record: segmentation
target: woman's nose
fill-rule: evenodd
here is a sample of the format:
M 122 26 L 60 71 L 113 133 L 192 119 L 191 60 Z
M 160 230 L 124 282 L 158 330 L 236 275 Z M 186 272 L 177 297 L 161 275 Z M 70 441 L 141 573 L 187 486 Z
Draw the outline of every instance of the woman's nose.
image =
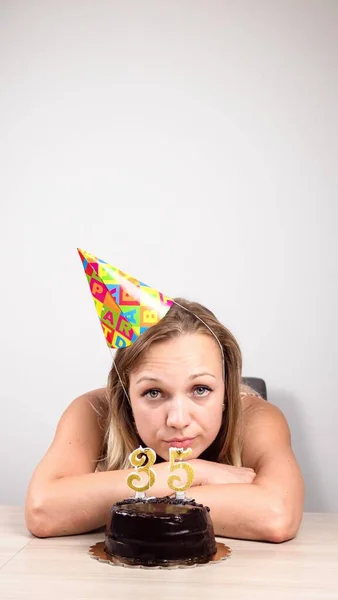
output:
M 181 397 L 172 400 L 168 403 L 167 426 L 182 430 L 189 425 L 191 419 L 190 418 L 188 407 L 188 403 L 186 399 Z

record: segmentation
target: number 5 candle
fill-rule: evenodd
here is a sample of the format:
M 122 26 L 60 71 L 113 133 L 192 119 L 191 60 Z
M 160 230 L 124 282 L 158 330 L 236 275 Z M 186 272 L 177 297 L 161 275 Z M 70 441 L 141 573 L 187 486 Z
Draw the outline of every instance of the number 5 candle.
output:
M 172 490 L 176 492 L 175 497 L 181 500 L 185 498 L 185 492 L 191 485 L 193 481 L 194 473 L 193 467 L 186 462 L 181 462 L 182 458 L 187 458 L 192 452 L 191 448 L 188 448 L 185 450 L 181 448 L 170 447 L 169 451 L 170 463 L 170 472 L 178 470 L 182 471 L 182 470 L 186 471 L 186 480 L 185 484 L 181 485 L 176 485 L 174 481 L 178 482 L 182 481 L 181 475 L 177 474 L 171 475 L 168 479 L 168 485 Z M 175 462 L 177 460 L 180 462 Z

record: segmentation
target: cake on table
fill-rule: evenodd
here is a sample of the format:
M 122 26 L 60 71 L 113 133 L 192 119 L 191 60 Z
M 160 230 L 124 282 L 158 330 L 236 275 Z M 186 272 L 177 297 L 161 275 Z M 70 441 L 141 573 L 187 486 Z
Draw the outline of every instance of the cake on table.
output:
M 149 498 L 145 499 L 131 498 L 120 501 L 113 505 L 108 523 L 106 527 L 104 549 L 107 554 L 116 557 L 129 564 L 150 566 L 155 565 L 168 565 L 179 562 L 192 563 L 199 563 L 208 562 L 217 551 L 214 531 L 210 515 L 210 509 L 190 499 L 178 499 L 167 496 L 162 498 Z
M 169 472 L 172 473 L 167 480 L 168 486 L 176 495 L 162 497 L 146 496 L 145 491 L 149 491 L 155 481 L 155 474 L 152 468 L 155 462 L 156 454 L 152 449 L 139 447 L 128 458 L 137 471 L 127 476 L 127 486 L 135 492 L 135 496 L 115 502 L 112 506 L 105 530 L 105 540 L 90 548 L 90 555 L 99 560 L 120 566 L 172 568 L 190 566 L 212 562 L 220 562 L 230 555 L 232 549 L 216 541 L 209 508 L 186 496 L 185 492 L 192 483 L 194 472 L 192 466 L 181 460 L 190 455 L 192 449 L 170 448 L 169 455 Z M 142 482 L 140 474 L 146 474 L 146 483 Z M 182 476 L 185 472 L 187 481 L 182 485 Z

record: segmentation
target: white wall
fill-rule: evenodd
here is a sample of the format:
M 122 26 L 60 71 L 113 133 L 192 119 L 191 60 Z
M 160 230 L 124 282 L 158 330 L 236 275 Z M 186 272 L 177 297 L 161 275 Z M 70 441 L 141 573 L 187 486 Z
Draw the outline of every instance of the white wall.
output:
M 76 395 L 105 383 L 110 361 L 76 247 L 82 247 L 170 295 L 183 295 L 207 304 L 236 335 L 244 353 L 244 374 L 265 377 L 271 400 L 283 409 L 290 423 L 294 447 L 307 481 L 306 510 L 338 511 L 337 445 L 337 293 L 338 3 L 333 0 L 271 0 L 65 1 L 9 0 L 0 2 L 1 144 L 1 334 L 0 503 L 22 504 L 31 472 L 49 444 L 61 412 Z

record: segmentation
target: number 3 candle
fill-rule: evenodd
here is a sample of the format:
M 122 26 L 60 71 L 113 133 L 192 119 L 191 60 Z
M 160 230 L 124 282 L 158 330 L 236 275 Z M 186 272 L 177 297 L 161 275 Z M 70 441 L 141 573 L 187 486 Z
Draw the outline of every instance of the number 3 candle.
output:
M 129 456 L 129 460 L 133 467 L 137 469 L 137 473 L 130 473 L 127 478 L 127 486 L 136 492 L 135 497 L 138 498 L 146 498 L 145 491 L 150 489 L 155 484 L 155 471 L 151 468 L 154 464 L 156 459 L 156 455 L 153 449 L 140 447 L 133 451 Z M 142 485 L 137 485 L 133 482 L 143 482 L 140 473 L 144 473 L 148 476 L 148 480 Z

